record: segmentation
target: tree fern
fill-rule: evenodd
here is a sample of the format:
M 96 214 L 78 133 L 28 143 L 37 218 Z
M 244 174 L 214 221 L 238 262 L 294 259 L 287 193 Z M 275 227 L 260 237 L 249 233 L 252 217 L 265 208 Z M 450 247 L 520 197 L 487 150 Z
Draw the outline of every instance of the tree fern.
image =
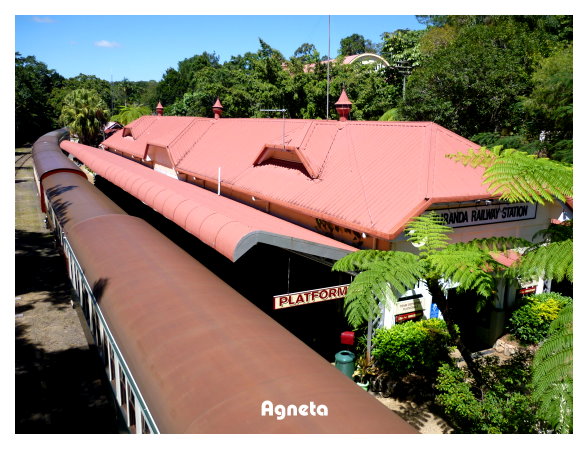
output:
M 530 202 L 542 204 L 553 202 L 554 198 L 564 201 L 573 194 L 573 170 L 571 165 L 544 158 L 540 158 L 514 149 L 503 149 L 499 146 L 490 149 L 483 147 L 477 150 L 470 149 L 467 153 L 459 153 L 446 156 L 471 167 L 485 167 L 483 184 L 488 184 L 489 193 L 501 195 L 501 199 L 511 202 Z
M 446 247 L 450 239 L 449 234 L 454 231 L 451 227 L 447 226 L 443 218 L 433 211 L 421 216 L 413 218 L 407 225 L 405 231 L 407 238 L 414 246 L 418 248 L 420 255 L 426 257 L 434 252 L 442 249 Z
M 526 248 L 533 244 L 527 240 L 517 237 L 492 237 L 490 238 L 476 239 L 466 242 L 460 242 L 450 245 L 454 248 L 464 250 L 478 250 L 486 252 L 506 252 L 513 249 Z
M 573 239 L 573 220 L 570 219 L 558 224 L 551 223 L 546 229 L 536 232 L 534 236 L 533 235 L 533 240 L 537 240 L 538 238 L 543 242 L 559 242 L 571 239 Z
M 529 249 L 524 255 L 520 262 L 516 263 L 512 268 L 521 278 L 530 280 L 545 279 L 553 279 L 559 282 L 566 279 L 573 283 L 573 240 L 565 240 L 567 241 L 551 243 Z
M 432 269 L 441 277 L 453 283 L 457 284 L 456 291 L 474 291 L 478 294 L 488 298 L 492 297 L 495 293 L 495 277 L 497 270 L 497 265 L 493 258 L 487 253 L 475 248 L 465 248 L 453 245 L 443 250 L 431 255 L 428 259 Z
M 561 310 L 561 311 L 550 327 L 550 335 L 536 352 L 533 364 L 533 396 L 539 403 L 539 415 L 559 433 L 571 433 L 573 428 L 573 303 Z
M 379 313 L 380 305 L 388 305 L 409 289 L 413 288 L 424 275 L 424 270 L 417 256 L 411 253 L 401 252 L 370 250 L 366 250 L 349 254 L 335 263 L 333 267 L 334 271 L 360 271 L 349 287 L 345 300 L 345 307 L 347 319 L 351 325 L 357 327 L 367 320 L 374 319 Z

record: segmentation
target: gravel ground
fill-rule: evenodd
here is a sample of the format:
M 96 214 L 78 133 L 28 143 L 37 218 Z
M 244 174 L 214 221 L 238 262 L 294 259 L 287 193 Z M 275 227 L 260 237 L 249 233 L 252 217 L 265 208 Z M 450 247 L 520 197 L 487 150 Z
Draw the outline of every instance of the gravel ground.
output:
M 33 174 L 30 148 L 22 148 L 15 151 L 15 433 L 117 433 L 121 430 L 109 387 L 105 378 L 99 357 L 93 345 L 88 345 L 84 328 L 78 316 L 78 309 L 71 308 L 71 288 L 65 270 L 62 256 L 56 248 L 51 235 L 45 228 Z
M 419 405 L 411 401 L 401 401 L 390 397 L 386 398 L 381 396 L 375 395 L 378 400 L 390 409 L 396 412 L 397 414 L 423 434 L 445 434 L 452 433 L 453 429 L 441 418 L 433 414 L 429 409 L 426 404 Z

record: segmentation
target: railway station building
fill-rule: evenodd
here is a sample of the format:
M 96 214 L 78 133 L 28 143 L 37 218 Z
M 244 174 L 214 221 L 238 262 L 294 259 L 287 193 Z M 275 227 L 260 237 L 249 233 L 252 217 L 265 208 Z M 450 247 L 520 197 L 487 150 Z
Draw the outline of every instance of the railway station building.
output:
M 571 204 L 508 204 L 490 195 L 482 181 L 482 170 L 465 167 L 445 155 L 479 147 L 472 142 L 432 122 L 351 121 L 352 105 L 344 90 L 336 105 L 340 120 L 223 118 L 220 98 L 213 106 L 210 117 L 166 117 L 160 104 L 156 115 L 143 116 L 109 136 L 98 149 L 63 140 L 61 147 L 92 170 L 95 174 L 195 238 L 195 251 L 203 259 L 216 261 L 219 270 L 229 272 L 228 281 L 248 299 L 326 358 L 338 350 L 340 332 L 350 330 L 344 316 L 342 299 L 353 276 L 330 271 L 333 263 L 348 253 L 360 249 L 417 251 L 402 233 L 410 219 L 435 209 L 455 231 L 451 236 L 452 242 L 468 241 L 475 238 L 513 236 L 531 240 L 536 232 L 547 227 L 551 221 L 571 218 Z M 522 286 L 504 283 L 490 308 L 474 320 L 474 301 L 459 299 L 459 312 L 471 326 L 471 333 L 485 345 L 492 345 L 505 328 L 507 314 Z M 380 325 L 391 326 L 404 321 L 439 316 L 425 288 L 419 285 L 383 315 Z M 538 292 L 549 285 L 526 286 Z

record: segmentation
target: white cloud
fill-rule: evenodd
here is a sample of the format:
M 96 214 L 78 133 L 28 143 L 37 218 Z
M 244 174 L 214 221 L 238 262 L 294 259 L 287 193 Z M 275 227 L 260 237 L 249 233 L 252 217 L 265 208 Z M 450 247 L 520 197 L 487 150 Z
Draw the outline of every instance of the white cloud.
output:
M 120 47 L 120 44 L 116 42 L 112 41 L 102 40 L 94 43 L 95 46 L 109 48 Z
M 55 21 L 55 20 L 49 17 L 42 17 L 34 16 L 32 20 L 38 23 L 54 23 Z

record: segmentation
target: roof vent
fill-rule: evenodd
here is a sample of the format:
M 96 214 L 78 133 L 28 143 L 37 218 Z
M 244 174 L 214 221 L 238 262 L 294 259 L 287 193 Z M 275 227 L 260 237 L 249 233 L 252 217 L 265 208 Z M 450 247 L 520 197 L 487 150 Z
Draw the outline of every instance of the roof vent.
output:
M 300 149 L 289 145 L 265 144 L 260 154 L 253 164 L 255 166 L 261 166 L 268 165 L 277 166 L 290 169 L 295 169 L 299 171 L 309 178 L 314 179 L 318 178 L 318 173 L 315 172 L 304 156 Z
M 220 99 L 221 98 L 217 97 L 216 101 L 212 107 L 212 108 L 214 115 L 214 119 L 219 119 L 221 116 L 223 111 L 223 107 L 220 101 Z
M 336 109 L 339 115 L 339 121 L 345 121 L 349 119 L 349 114 L 352 107 L 352 103 L 347 96 L 345 89 L 343 89 L 341 94 L 338 100 L 335 104 Z
M 157 116 L 163 116 L 164 108 L 161 103 L 162 102 L 158 102 L 158 103 L 156 107 L 156 112 Z

